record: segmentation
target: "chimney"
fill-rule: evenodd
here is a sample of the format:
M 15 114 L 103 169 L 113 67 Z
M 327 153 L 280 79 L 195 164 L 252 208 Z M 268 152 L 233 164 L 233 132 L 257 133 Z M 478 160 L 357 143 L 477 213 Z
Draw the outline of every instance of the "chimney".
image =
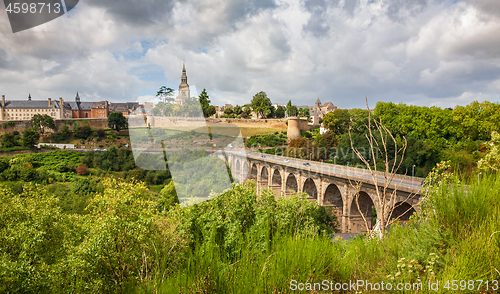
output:
M 51 98 L 48 98 L 48 107 L 51 107 Z
M 5 95 L 2 95 L 2 108 L 5 108 Z
M 59 99 L 60 106 L 63 107 L 63 99 L 61 96 Z

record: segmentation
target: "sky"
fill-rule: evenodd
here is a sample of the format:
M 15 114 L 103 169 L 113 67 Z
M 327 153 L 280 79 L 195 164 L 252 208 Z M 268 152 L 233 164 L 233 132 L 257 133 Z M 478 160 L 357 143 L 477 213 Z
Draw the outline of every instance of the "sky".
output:
M 25 100 L 30 93 L 34 100 L 61 97 L 66 100 L 73 100 L 78 90 L 82 101 L 158 101 L 154 96 L 162 85 L 178 90 L 183 62 L 185 63 L 192 96 L 206 88 L 213 105 L 228 103 L 244 105 L 257 93 L 264 90 L 273 103 L 285 104 L 290 100 L 297 105 L 313 105 L 318 97 L 323 103 L 330 101 L 341 108 L 365 108 L 365 94 L 373 108 L 378 100 L 426 106 L 452 107 L 478 101 L 500 102 L 500 0 L 429 1 L 423 0 L 291 0 L 287 1 L 201 0 L 123 0 L 119 1 L 81 0 L 77 6 L 67 14 L 52 21 L 28 30 L 12 33 L 3 2 L 0 6 L 0 93 L 10 100 Z

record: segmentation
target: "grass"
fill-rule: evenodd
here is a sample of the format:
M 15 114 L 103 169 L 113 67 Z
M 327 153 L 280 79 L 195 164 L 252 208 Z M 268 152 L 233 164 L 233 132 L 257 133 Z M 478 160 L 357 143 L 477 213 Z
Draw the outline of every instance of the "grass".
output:
M 446 289 L 443 281 L 478 280 L 490 281 L 490 288 L 481 287 L 482 293 L 494 293 L 491 280 L 500 280 L 500 176 L 486 178 L 478 185 L 476 180 L 466 183 L 453 182 L 436 190 L 427 198 L 421 214 L 416 216 L 404 227 L 397 225 L 391 228 L 387 236 L 382 240 L 359 237 L 348 242 L 344 241 L 333 242 L 325 237 L 299 235 L 295 236 L 279 231 L 275 236 L 270 236 L 268 226 L 264 225 L 257 230 L 240 237 L 245 240 L 237 251 L 237 256 L 229 259 L 215 240 L 211 240 L 206 247 L 198 243 L 193 250 L 184 250 L 184 264 L 165 275 L 160 270 L 151 282 L 139 287 L 138 292 L 179 293 L 295 293 L 292 288 L 300 282 L 318 287 L 309 293 L 332 293 L 318 290 L 323 280 L 339 283 L 366 279 L 372 283 L 409 283 L 415 286 L 422 285 L 421 293 L 452 293 L 452 289 Z M 439 291 L 428 290 L 428 283 L 440 282 Z M 418 291 L 392 291 L 392 293 L 413 293 Z M 466 288 L 464 293 L 479 292 L 477 288 L 472 291 Z M 362 293 L 378 293 L 381 291 L 367 291 L 363 289 Z
M 250 137 L 254 135 L 265 135 L 274 134 L 275 132 L 279 132 L 283 131 L 282 129 L 270 128 L 264 128 L 244 127 L 240 127 L 241 132 L 243 137 Z

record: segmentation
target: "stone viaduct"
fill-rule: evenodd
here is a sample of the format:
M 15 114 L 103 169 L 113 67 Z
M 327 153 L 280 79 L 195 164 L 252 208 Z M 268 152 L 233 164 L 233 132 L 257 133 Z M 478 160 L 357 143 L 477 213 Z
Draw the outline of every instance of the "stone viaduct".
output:
M 236 181 L 256 180 L 258 194 L 263 189 L 271 189 L 277 197 L 287 197 L 292 193 L 303 192 L 307 193 L 312 201 L 316 201 L 320 205 L 333 207 L 339 221 L 341 232 L 346 233 L 361 233 L 367 231 L 363 215 L 371 229 L 374 218 L 373 212 L 378 213 L 382 209 L 377 200 L 374 181 L 368 170 L 337 165 L 312 162 L 308 165 L 303 165 L 309 161 L 299 159 L 253 153 L 229 152 L 226 155 L 234 177 Z M 397 175 L 389 186 L 388 192 L 393 196 L 386 204 L 386 211 L 392 211 L 392 219 L 407 220 L 414 212 L 418 211 L 417 204 L 421 197 L 420 191 L 422 179 Z M 379 187 L 384 185 L 383 173 L 378 173 L 377 178 Z M 358 202 L 354 201 L 358 194 Z

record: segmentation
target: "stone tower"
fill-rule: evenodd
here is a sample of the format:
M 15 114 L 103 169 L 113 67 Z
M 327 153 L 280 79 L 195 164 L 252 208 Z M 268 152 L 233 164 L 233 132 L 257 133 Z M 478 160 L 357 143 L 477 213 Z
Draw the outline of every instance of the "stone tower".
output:
M 181 83 L 179 86 L 178 95 L 176 98 L 176 104 L 183 105 L 186 100 L 190 98 L 190 91 L 189 86 L 187 82 L 187 77 L 186 72 L 185 65 L 183 62 L 183 68 L 181 78 Z

